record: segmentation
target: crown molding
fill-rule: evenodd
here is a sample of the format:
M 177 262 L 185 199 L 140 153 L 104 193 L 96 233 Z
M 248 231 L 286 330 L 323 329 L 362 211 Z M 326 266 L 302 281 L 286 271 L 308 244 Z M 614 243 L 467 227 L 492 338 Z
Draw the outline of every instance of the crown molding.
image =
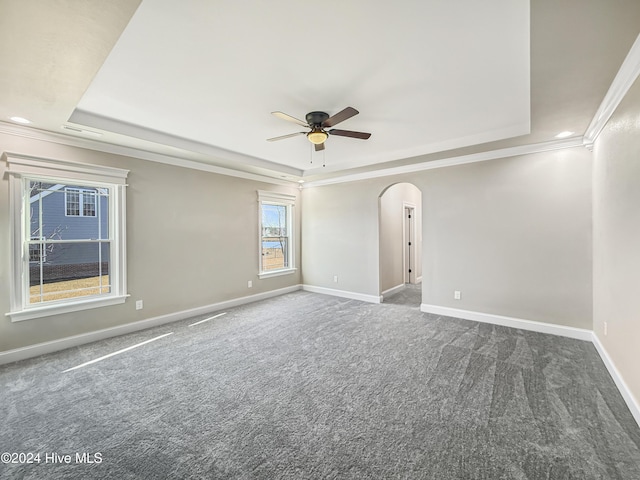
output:
M 632 46 L 611 85 L 601 104 L 591 122 L 584 135 L 584 145 L 591 149 L 593 144 L 611 117 L 626 94 L 640 74 L 640 34 Z
M 434 169 L 479 162 L 509 157 L 513 157 L 525 155 L 583 146 L 583 137 L 573 137 L 567 139 L 519 146 L 436 160 L 360 173 L 309 182 L 304 184 L 303 188 L 308 188 L 341 183 L 398 175 Z
M 176 148 L 240 163 L 251 166 L 277 172 L 280 174 L 301 176 L 303 172 L 297 168 L 275 163 L 271 161 L 197 141 L 117 120 L 78 109 L 75 109 L 68 121 L 82 128 L 86 126 L 126 136 Z
M 127 156 L 160 163 L 212 173 L 279 185 L 292 186 L 298 186 L 297 181 L 277 179 L 271 177 L 213 165 L 136 148 L 107 143 L 91 139 L 79 138 L 74 136 L 6 123 L 0 121 L 0 133 L 29 139 L 48 142 L 62 145 L 88 149 L 105 153 Z
M 20 175 L 29 174 L 37 174 L 43 176 L 53 176 L 52 172 L 60 173 L 61 176 L 69 177 L 72 174 L 80 174 L 84 179 L 94 177 L 101 181 L 109 181 L 118 184 L 125 184 L 129 170 L 99 165 L 82 163 L 68 160 L 45 158 L 9 152 L 5 152 L 0 156 L 8 165 L 8 173 Z
M 203 163 L 178 157 L 171 156 L 145 150 L 102 142 L 91 139 L 79 138 L 73 136 L 0 122 L 0 134 L 5 134 L 108 153 L 132 157 L 175 166 L 278 185 L 301 187 L 298 182 L 290 181 Z M 312 181 L 304 184 L 302 188 L 307 188 L 410 173 L 427 170 L 490 160 L 582 146 L 589 146 L 582 137 L 574 137 L 566 139 L 519 146 L 413 164 L 348 175 L 344 175 L 322 180 Z
M 317 162 L 313 168 L 304 169 L 302 175 L 303 177 L 333 173 L 338 173 L 357 168 L 377 168 L 387 162 L 411 158 L 417 159 L 422 156 L 456 149 L 469 147 L 529 134 L 531 132 L 529 118 L 527 121 L 499 129 L 444 141 L 434 142 L 416 147 L 409 147 L 381 153 L 358 160 L 339 161 L 334 164 L 332 160 L 330 164 L 318 166 L 324 162 Z
M 308 182 L 304 184 L 305 188 L 397 175 L 476 162 L 582 146 L 592 151 L 595 141 L 611 117 L 626 94 L 640 74 L 640 34 L 632 46 L 584 135 L 561 140 L 513 147 L 431 161 L 355 174 L 343 175 L 327 179 Z M 112 144 L 105 142 L 0 122 L 0 133 L 109 153 L 133 157 L 186 168 L 278 185 L 297 186 L 296 182 L 204 163 L 136 148 Z M 302 175 L 302 170 L 295 174 Z

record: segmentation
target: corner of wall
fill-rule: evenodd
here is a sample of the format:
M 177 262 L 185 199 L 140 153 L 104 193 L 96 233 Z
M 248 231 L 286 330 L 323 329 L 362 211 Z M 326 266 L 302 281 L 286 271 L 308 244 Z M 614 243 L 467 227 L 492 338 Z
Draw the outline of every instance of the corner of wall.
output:
M 620 374 L 611 358 L 595 332 L 592 332 L 592 341 L 602 360 L 631 412 L 639 427 L 640 425 L 640 402 L 635 397 Z

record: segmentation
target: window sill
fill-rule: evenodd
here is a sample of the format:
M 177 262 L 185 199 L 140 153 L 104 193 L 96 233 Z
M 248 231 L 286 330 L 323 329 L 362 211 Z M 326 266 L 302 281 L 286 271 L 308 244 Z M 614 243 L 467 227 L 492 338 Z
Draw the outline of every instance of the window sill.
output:
M 7 313 L 6 316 L 10 317 L 12 322 L 20 321 L 79 311 L 106 306 L 120 304 L 124 303 L 126 299 L 129 295 L 122 295 L 120 296 L 111 296 L 107 298 L 94 298 L 82 300 L 73 303 L 55 304 L 38 307 L 34 307 L 22 310 Z
M 270 272 L 265 272 L 261 273 L 258 275 L 259 279 L 263 279 L 268 278 L 284 275 L 294 274 L 297 270 L 297 268 L 291 268 L 289 269 L 278 270 Z

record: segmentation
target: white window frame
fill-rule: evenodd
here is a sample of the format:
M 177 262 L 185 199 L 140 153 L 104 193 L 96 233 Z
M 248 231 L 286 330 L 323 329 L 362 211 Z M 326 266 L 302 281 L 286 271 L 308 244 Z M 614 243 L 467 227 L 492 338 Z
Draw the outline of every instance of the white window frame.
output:
M 294 273 L 297 269 L 295 266 L 295 241 L 294 232 L 295 204 L 296 196 L 282 193 L 259 190 L 258 195 L 259 208 L 258 215 L 258 248 L 259 270 L 258 278 L 262 279 Z M 264 204 L 272 205 L 287 206 L 287 231 L 289 243 L 288 254 L 288 267 L 282 269 L 263 271 L 262 238 L 262 209 Z
M 13 256 L 10 290 L 11 311 L 6 314 L 13 322 L 106 306 L 124 303 L 127 297 L 126 272 L 126 180 L 129 170 L 62 160 L 41 158 L 18 154 L 6 153 L 2 155 L 7 164 L 7 171 L 9 175 L 11 240 Z M 25 213 L 30 207 L 27 184 L 30 180 L 43 181 L 52 183 L 77 184 L 109 189 L 109 227 L 112 237 L 111 248 L 110 275 L 111 293 L 48 302 L 44 304 L 30 305 L 28 301 L 29 265 L 28 241 L 31 235 Z

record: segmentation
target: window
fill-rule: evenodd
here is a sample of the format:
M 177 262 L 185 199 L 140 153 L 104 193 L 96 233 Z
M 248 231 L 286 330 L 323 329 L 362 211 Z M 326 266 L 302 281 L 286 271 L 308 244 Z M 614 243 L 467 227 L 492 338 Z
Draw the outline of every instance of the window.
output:
M 293 261 L 293 210 L 295 203 L 295 196 L 263 191 L 258 191 L 260 210 L 260 261 L 260 278 L 283 274 L 295 272 Z
M 126 298 L 125 259 L 125 181 L 128 171 L 113 168 L 7 154 L 6 158 L 10 179 L 14 258 L 11 291 L 11 310 L 8 314 L 13 321 L 22 320 L 124 302 Z
M 66 216 L 83 216 L 96 217 L 96 189 L 77 188 L 67 187 L 65 190 L 65 194 Z
M 262 255 L 262 271 L 282 270 L 289 267 L 289 253 L 290 249 L 288 221 L 288 206 L 275 204 L 263 203 L 262 208 Z

